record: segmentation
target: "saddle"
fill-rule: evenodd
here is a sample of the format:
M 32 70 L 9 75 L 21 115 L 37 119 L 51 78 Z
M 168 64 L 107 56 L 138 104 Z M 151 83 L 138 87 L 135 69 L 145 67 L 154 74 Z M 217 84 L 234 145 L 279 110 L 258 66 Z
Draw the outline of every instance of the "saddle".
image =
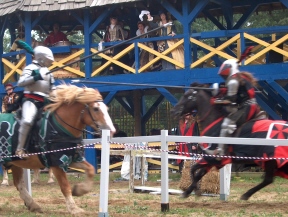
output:
M 267 116 L 265 112 L 263 111 L 259 111 L 254 118 L 246 122 L 239 127 L 237 129 L 232 135 L 233 137 L 237 137 L 239 136 L 242 129 L 246 124 L 250 122 L 254 122 L 259 120 L 263 120 L 267 119 Z

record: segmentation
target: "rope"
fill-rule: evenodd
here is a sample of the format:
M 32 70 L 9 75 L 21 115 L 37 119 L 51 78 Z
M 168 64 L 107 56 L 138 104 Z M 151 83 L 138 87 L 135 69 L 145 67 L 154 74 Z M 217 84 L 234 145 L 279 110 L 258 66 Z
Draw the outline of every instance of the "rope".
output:
M 158 149 L 151 148 L 146 146 L 143 146 L 135 145 L 139 143 L 136 143 L 132 145 L 130 144 L 120 143 L 110 142 L 112 141 L 108 142 L 111 144 L 115 144 L 122 145 L 126 147 L 135 150 L 147 150 L 153 152 L 164 152 L 176 154 L 186 155 L 190 155 L 193 157 L 197 157 L 195 158 L 200 159 L 204 157 L 223 158 L 233 159 L 254 160 L 288 160 L 288 157 L 253 157 L 233 156 L 226 155 L 222 156 L 218 155 L 200 154 L 185 152 L 174 151 Z M 19 158 L 28 156 L 32 156 L 36 155 L 54 153 L 69 150 L 81 148 L 95 149 L 95 145 L 100 144 L 101 144 L 101 142 L 97 142 L 95 143 L 88 144 L 84 145 L 81 145 L 74 147 L 65 148 L 49 151 L 30 153 L 23 155 L 14 155 L 0 156 L 0 161 L 3 159 L 8 158 L 19 157 Z M 187 144 L 185 143 L 179 143 L 176 145 L 181 144 Z

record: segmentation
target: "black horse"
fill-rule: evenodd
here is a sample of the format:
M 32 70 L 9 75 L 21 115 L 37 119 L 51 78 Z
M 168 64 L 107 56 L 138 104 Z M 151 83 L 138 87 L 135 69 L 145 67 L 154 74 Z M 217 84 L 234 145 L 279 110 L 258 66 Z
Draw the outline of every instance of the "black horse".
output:
M 214 166 L 219 169 L 229 163 L 246 164 L 255 163 L 260 166 L 266 171 L 262 182 L 249 190 L 241 196 L 241 200 L 247 200 L 256 192 L 273 182 L 275 176 L 279 176 L 284 178 L 288 178 L 288 159 L 278 159 L 279 158 L 288 158 L 288 147 L 280 146 L 274 147 L 276 146 L 228 145 L 229 154 L 233 156 L 242 157 L 259 157 L 263 159 L 255 160 L 245 160 L 237 158 L 223 158 L 220 160 L 213 157 L 209 156 L 217 147 L 217 144 L 202 144 L 203 149 L 207 151 L 208 154 L 191 167 L 191 173 L 192 183 L 189 187 L 181 196 L 185 198 L 189 196 L 193 190 L 198 194 L 197 184 L 206 173 Z M 210 102 L 212 96 L 210 91 L 189 89 L 171 111 L 176 118 L 188 113 L 195 109 L 198 111 L 198 123 L 203 130 L 202 131 L 201 136 L 219 137 L 220 133 L 221 125 L 224 118 L 223 108 L 218 105 L 211 105 Z M 288 122 L 264 119 L 262 120 L 253 120 L 246 123 L 237 130 L 233 136 L 241 138 L 266 138 L 268 130 L 270 132 L 271 138 L 278 139 L 286 139 L 288 134 Z M 278 158 L 271 160 L 266 159 L 269 157 L 273 157 Z

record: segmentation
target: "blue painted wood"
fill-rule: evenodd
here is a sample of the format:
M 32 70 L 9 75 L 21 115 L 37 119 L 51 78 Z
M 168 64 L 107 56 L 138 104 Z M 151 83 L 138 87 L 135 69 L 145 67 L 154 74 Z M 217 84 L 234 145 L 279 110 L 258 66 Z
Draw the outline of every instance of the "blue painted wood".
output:
M 253 3 L 248 9 L 237 22 L 234 26 L 233 29 L 237 29 L 241 28 L 241 27 L 248 19 L 257 8 L 259 4 L 259 2 L 253 2 Z
M 139 65 L 139 52 L 138 43 L 137 42 L 133 43 L 135 44 L 134 47 L 135 45 L 134 50 L 135 62 L 135 66 L 136 74 L 140 73 L 138 72 L 140 63 Z
M 3 26 L 1 27 L 0 38 L 2 38 L 0 45 L 0 60 L 2 60 L 4 50 L 3 52 L 3 38 L 7 24 L 8 18 L 7 20 L 7 16 L 5 16 L 4 21 L 2 24 Z M 2 61 L 0 61 L 0 77 L 1 83 L 4 77 L 4 69 Z M 3 89 L 4 94 L 5 92 L 5 90 Z M 3 85 L 1 85 L 2 89 L 3 87 Z M 1 103 L 2 106 L 2 101 Z M 2 96 L 1 99 L 2 100 Z
M 89 28 L 89 34 L 93 33 L 97 26 L 102 23 L 104 19 L 105 19 L 116 9 L 117 5 L 118 4 L 113 4 L 112 6 L 111 4 L 110 10 L 103 11 L 103 12 L 93 23 Z M 87 11 L 86 16 L 88 15 L 89 17 L 89 11 Z M 84 19 L 84 24 L 85 22 L 85 17 Z
M 214 16 L 213 17 L 209 11 L 204 9 L 202 12 L 211 22 L 212 20 L 213 25 L 214 23 L 216 27 L 217 26 L 220 30 L 226 30 L 226 29 Z
M 274 81 L 267 81 L 270 86 L 276 91 L 277 91 L 278 94 L 286 100 L 287 103 L 288 101 L 288 92 L 276 82 Z
M 32 45 L 32 38 L 31 34 L 32 28 L 31 17 L 31 13 L 25 12 L 25 40 L 27 44 Z M 32 55 L 26 52 L 26 65 L 30 64 L 31 62 L 32 64 Z
M 131 101 L 128 106 L 127 104 L 123 99 L 123 97 L 116 96 L 115 98 L 132 117 L 134 117 L 134 110 L 131 110 L 135 107 L 133 106 L 134 107 L 130 106 L 134 103 L 131 104 Z
M 90 55 L 91 52 L 90 51 L 92 39 L 90 32 L 90 14 L 88 9 L 84 11 L 84 39 L 85 47 L 84 45 L 85 50 L 84 55 L 86 56 Z M 91 77 L 92 69 L 92 58 L 88 58 L 86 59 L 85 60 L 85 77 L 89 79 Z
M 281 3 L 287 8 L 288 8 L 288 0 L 280 0 Z
M 265 101 L 266 101 L 263 96 L 259 95 L 256 95 L 256 98 L 257 102 L 261 108 L 265 110 L 270 117 L 272 119 L 277 120 L 281 120 L 281 117 L 272 109 L 271 108 L 271 107 L 267 105 Z
M 184 23 L 184 21 L 181 14 L 176 10 L 174 6 L 170 4 L 171 3 L 166 0 L 157 0 L 165 9 L 171 13 L 171 15 L 173 15 L 178 21 L 182 23 L 183 21 Z M 161 10 L 159 7 L 159 11 Z M 182 0 L 182 4 L 183 2 L 183 0 Z
M 89 145 L 91 146 L 87 146 L 91 148 L 85 148 L 85 153 L 84 151 L 85 157 L 87 161 L 88 162 L 93 165 L 96 171 L 97 171 L 97 160 L 96 156 L 97 149 L 91 147 L 94 147 L 94 145 Z M 87 139 L 92 139 L 94 138 L 92 134 L 87 133 Z M 89 131 L 93 131 L 94 130 L 90 127 L 85 128 Z
M 105 97 L 104 102 L 106 105 L 110 104 L 112 100 L 113 100 L 115 95 L 117 92 L 118 91 L 110 91 L 112 92 L 108 92 L 110 93 Z
M 271 87 L 264 81 L 258 81 L 259 85 L 268 93 L 268 99 L 272 101 L 276 101 L 275 102 L 273 106 L 274 106 L 278 103 L 282 108 L 288 112 L 288 105 L 286 101 L 281 98 L 275 90 L 271 89 Z
M 196 5 L 193 9 L 188 16 L 188 21 L 191 22 L 195 20 L 198 15 L 205 7 L 209 2 L 209 0 L 198 0 Z M 184 0 L 183 0 L 184 2 L 186 1 Z
M 47 11 L 44 11 L 40 12 L 40 14 L 37 18 L 33 20 L 32 24 L 32 28 L 34 28 L 38 23 L 38 22 L 42 20 L 44 16 L 49 12 Z
M 227 29 L 232 29 L 233 25 L 233 10 L 232 6 L 231 1 L 226 0 L 222 0 L 221 6 L 225 20 L 226 20 Z
M 185 0 L 182 0 L 183 22 L 182 20 L 183 30 L 183 35 L 185 39 L 188 39 L 190 34 L 191 34 L 191 21 L 189 20 L 189 16 L 190 2 Z M 191 50 L 191 45 L 190 40 L 184 40 L 184 67 L 185 69 L 189 69 L 192 61 Z
M 72 10 L 70 12 L 73 17 L 83 26 L 84 26 L 84 21 L 77 13 Z
M 243 32 L 254 35 L 261 34 L 281 33 L 287 33 L 287 26 L 275 26 L 273 27 L 254 28 L 249 29 L 245 29 L 229 30 L 224 30 L 210 31 L 198 33 L 193 33 L 192 32 L 191 37 L 196 38 L 202 38 L 202 39 L 206 38 L 225 37 L 232 37 L 239 33 L 243 33 Z
M 142 121 L 145 125 L 147 122 L 153 114 L 157 109 L 161 102 L 163 101 L 164 97 L 163 95 L 160 95 L 157 99 L 149 109 L 146 113 L 145 112 L 142 118 Z
M 178 101 L 169 91 L 164 88 L 157 88 L 157 89 L 170 103 L 174 106 L 176 105 Z

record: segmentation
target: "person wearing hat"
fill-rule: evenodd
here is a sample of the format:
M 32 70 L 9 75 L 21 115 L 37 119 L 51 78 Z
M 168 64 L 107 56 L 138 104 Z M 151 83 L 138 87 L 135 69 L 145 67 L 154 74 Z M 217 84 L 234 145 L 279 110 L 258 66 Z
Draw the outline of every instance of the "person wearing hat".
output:
M 21 40 L 25 41 L 25 28 L 21 25 L 19 25 L 17 29 L 17 36 L 10 49 L 10 52 L 13 52 L 21 49 L 18 48 L 18 46 L 16 42 L 16 41 Z
M 182 44 L 175 49 L 168 55 L 171 58 L 184 65 L 184 48 Z M 178 42 L 178 39 L 172 39 L 172 38 L 169 40 L 165 40 L 157 41 L 158 51 L 159 52 L 163 53 L 162 52 L 173 46 L 174 44 Z M 165 28 L 161 28 L 159 32 L 159 36 L 172 36 L 172 37 L 176 35 L 176 30 L 174 26 L 175 25 L 170 25 Z M 158 26 L 162 26 L 168 23 L 173 21 L 169 19 L 168 20 L 167 14 L 163 11 L 159 11 L 160 20 L 158 24 Z M 162 70 L 166 70 L 179 69 L 179 67 L 167 61 L 162 59 Z
M 56 43 L 60 41 L 70 41 L 67 38 L 67 37 L 64 33 L 60 31 L 60 27 L 61 27 L 59 23 L 58 24 L 57 22 L 53 24 L 52 29 L 53 30 L 47 37 L 44 42 L 44 45 L 47 46 L 52 46 Z
M 8 83 L 9 84 L 5 84 L 5 89 L 6 93 L 7 93 L 2 100 L 2 113 L 11 113 L 15 111 L 19 108 L 19 96 L 18 94 L 14 92 L 14 88 L 12 84 Z

